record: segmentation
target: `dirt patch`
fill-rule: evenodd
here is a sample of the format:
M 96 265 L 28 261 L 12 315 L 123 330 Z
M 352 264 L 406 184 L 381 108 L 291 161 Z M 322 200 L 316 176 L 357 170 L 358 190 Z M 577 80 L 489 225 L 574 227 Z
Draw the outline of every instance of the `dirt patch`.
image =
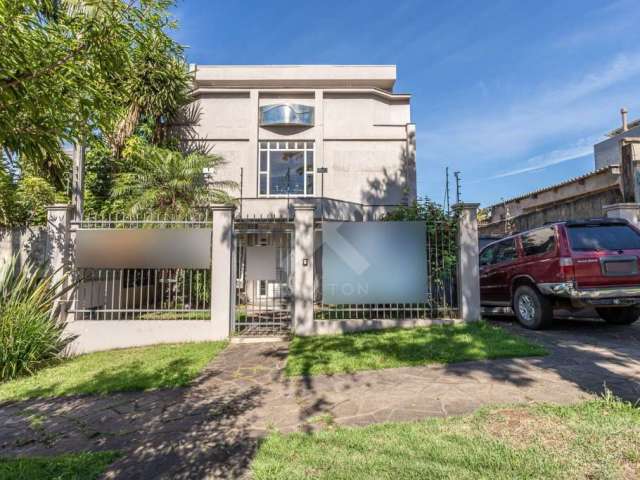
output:
M 514 448 L 526 448 L 534 446 L 538 446 L 555 451 L 561 451 L 566 448 L 575 437 L 574 433 L 567 427 L 552 418 L 542 415 L 537 415 L 521 408 L 503 408 L 489 412 L 483 423 L 484 428 L 489 434 L 506 442 Z

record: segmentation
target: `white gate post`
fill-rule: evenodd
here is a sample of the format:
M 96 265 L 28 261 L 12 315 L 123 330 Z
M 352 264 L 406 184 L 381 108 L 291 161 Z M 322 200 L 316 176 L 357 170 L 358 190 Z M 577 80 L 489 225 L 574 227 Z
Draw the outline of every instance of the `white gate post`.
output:
M 64 274 L 68 273 L 71 267 L 69 258 L 70 252 L 71 224 L 72 206 L 64 204 L 56 204 L 47 207 L 47 244 L 45 258 L 48 259 L 48 265 L 53 273 L 56 282 L 61 280 Z M 58 300 L 62 305 L 60 313 L 61 318 L 65 317 L 67 306 L 68 294 L 66 294 Z M 60 285 L 63 288 L 67 285 Z
M 313 307 L 314 279 L 314 215 L 315 209 L 314 205 L 302 204 L 295 204 L 294 209 L 294 290 L 293 327 L 296 335 L 312 335 L 314 331 Z
M 452 207 L 458 214 L 459 229 L 458 234 L 458 291 L 460 315 L 463 321 L 476 321 L 481 319 L 479 272 L 479 253 L 477 212 L 479 203 L 458 203 Z
M 211 305 L 212 339 L 216 340 L 229 338 L 230 328 L 234 312 L 235 297 L 233 259 L 234 235 L 233 216 L 235 207 L 227 205 L 213 205 L 212 211 L 211 292 Z
M 640 227 L 640 206 L 636 203 L 618 203 L 616 204 L 607 205 L 602 207 L 606 217 L 609 218 L 620 218 L 628 221 L 636 227 Z

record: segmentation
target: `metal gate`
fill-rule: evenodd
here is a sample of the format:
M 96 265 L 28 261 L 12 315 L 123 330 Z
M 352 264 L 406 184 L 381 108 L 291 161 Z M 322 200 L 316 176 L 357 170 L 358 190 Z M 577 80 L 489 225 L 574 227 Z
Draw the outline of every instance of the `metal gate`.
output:
M 249 336 L 286 335 L 291 331 L 293 294 L 293 272 L 292 225 L 287 222 L 266 227 L 238 224 L 235 232 L 236 256 L 236 285 L 235 312 L 233 320 L 233 331 L 235 335 Z

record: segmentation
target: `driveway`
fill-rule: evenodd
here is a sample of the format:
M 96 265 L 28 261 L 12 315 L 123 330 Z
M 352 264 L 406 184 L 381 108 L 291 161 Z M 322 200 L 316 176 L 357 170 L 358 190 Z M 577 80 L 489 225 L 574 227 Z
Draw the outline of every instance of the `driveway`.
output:
M 501 326 L 547 346 L 551 353 L 548 357 L 468 362 L 450 365 L 404 368 L 290 380 L 282 375 L 287 353 L 287 343 L 232 345 L 211 363 L 192 387 L 184 389 L 90 397 L 27 401 L 0 406 L 0 456 L 31 455 L 49 455 L 68 451 L 116 449 L 126 454 L 110 468 L 106 478 L 236 478 L 244 476 L 260 438 L 273 428 L 285 431 L 311 431 L 329 421 L 345 425 L 358 425 L 391 420 L 414 420 L 426 417 L 468 413 L 485 404 L 542 401 L 572 403 L 603 391 L 604 385 L 618 395 L 634 401 L 640 398 L 640 325 L 629 327 L 610 327 L 600 322 L 580 321 L 560 321 L 550 331 L 529 332 L 508 321 L 498 321 Z

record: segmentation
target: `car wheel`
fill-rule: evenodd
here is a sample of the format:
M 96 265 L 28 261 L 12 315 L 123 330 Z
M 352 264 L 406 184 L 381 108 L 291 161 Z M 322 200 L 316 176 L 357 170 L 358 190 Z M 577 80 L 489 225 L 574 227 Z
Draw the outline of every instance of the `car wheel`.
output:
M 526 328 L 537 330 L 548 327 L 552 323 L 553 317 L 553 310 L 552 305 L 548 298 L 542 295 L 536 290 L 529 286 L 524 285 L 517 288 L 513 300 L 513 309 L 519 322 Z
M 630 307 L 611 307 L 597 308 L 596 310 L 599 316 L 609 324 L 618 325 L 628 325 L 634 323 L 640 315 L 640 308 L 636 306 Z

